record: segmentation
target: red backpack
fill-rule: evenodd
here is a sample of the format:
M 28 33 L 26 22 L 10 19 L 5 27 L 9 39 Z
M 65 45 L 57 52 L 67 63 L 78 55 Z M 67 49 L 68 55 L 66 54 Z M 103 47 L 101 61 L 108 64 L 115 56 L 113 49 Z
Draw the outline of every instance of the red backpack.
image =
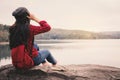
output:
M 26 51 L 25 50 L 25 46 L 23 45 L 19 45 L 21 46 L 16 46 L 18 47 L 14 48 L 11 50 L 12 62 L 15 67 L 19 69 L 26 69 L 30 68 L 34 66 L 34 63 L 31 57 L 30 57 L 28 52 Z

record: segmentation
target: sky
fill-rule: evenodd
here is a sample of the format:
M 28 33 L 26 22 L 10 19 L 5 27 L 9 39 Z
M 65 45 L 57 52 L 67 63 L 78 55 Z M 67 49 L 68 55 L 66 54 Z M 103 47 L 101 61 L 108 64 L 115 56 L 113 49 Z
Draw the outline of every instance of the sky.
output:
M 102 31 L 120 31 L 120 0 L 1 0 L 0 5 L 0 22 L 1 24 L 5 24 L 12 25 L 15 21 L 14 16 L 13 18 L 12 13 L 16 8 L 21 7 L 25 7 L 33 14 L 41 20 L 45 20 L 50 24 L 52 28 L 58 28 L 74 30 L 82 30 L 99 32 Z M 37 25 L 36 23 L 32 22 L 30 23 L 33 24 Z

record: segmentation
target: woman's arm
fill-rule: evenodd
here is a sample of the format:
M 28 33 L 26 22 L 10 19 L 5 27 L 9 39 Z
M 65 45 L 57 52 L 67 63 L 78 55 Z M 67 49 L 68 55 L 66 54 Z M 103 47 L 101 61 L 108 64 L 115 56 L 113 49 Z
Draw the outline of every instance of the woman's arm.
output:
M 50 26 L 47 22 L 43 20 L 41 21 L 33 15 L 31 13 L 29 17 L 28 15 L 28 18 L 38 23 L 40 26 L 36 26 L 32 25 L 30 26 L 31 30 L 32 31 L 34 35 L 41 33 L 47 32 L 50 31 L 51 27 Z

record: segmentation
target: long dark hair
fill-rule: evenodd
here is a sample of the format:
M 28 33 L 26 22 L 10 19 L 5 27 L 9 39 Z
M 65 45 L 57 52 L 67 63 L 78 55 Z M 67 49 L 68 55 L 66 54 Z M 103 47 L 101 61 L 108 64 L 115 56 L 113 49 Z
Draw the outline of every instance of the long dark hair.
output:
M 10 49 L 14 48 L 22 44 L 25 45 L 26 50 L 30 49 L 28 47 L 28 39 L 30 36 L 30 29 L 29 31 L 30 19 L 26 16 L 29 16 L 29 12 L 26 8 L 22 7 L 21 7 L 17 9 L 11 14 L 15 17 L 16 21 L 15 24 L 10 27 L 9 30 L 10 35 L 9 36 L 9 43 Z

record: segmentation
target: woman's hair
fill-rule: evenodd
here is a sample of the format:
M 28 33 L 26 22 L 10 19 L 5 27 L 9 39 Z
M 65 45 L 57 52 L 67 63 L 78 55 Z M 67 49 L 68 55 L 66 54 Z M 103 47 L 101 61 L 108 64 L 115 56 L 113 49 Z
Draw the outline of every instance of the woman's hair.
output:
M 15 24 L 10 27 L 9 31 L 10 35 L 9 36 L 9 40 L 10 44 L 8 45 L 10 45 L 10 49 L 14 48 L 22 44 L 25 45 L 26 50 L 30 49 L 28 47 L 28 39 L 30 35 L 29 24 L 30 26 L 30 19 L 26 16 L 29 16 L 29 12 L 26 8 L 22 7 L 20 7 L 16 9 L 12 14 L 15 18 L 16 20 Z

